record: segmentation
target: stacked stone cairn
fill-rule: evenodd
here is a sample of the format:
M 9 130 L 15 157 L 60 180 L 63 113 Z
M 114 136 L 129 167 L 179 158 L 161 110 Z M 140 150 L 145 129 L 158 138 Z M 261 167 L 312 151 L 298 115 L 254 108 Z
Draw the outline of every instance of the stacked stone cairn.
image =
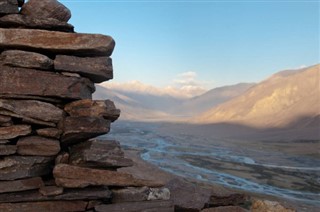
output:
M 26 3 L 22 0 L 0 0 L 0 211 L 20 212 L 73 211 L 161 211 L 173 211 L 169 190 L 162 187 L 161 183 L 137 179 L 127 173 L 117 171 L 118 168 L 132 166 L 132 160 L 125 158 L 118 141 L 102 140 L 94 137 L 109 133 L 110 123 L 119 118 L 120 112 L 110 100 L 92 101 L 92 94 L 95 90 L 94 84 L 113 79 L 113 72 L 111 56 L 115 43 L 111 37 L 97 34 L 83 34 L 74 32 L 74 27 L 67 23 L 71 16 L 70 10 L 56 0 L 30 0 Z

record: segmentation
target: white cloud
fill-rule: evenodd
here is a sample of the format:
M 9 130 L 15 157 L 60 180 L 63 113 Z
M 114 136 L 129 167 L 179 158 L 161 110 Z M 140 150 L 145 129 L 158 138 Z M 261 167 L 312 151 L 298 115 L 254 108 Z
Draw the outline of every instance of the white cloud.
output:
M 202 82 L 197 79 L 197 73 L 189 71 L 190 72 L 186 72 L 178 74 L 175 79 L 173 79 L 171 84 L 162 88 L 156 87 L 151 85 L 145 84 L 136 80 L 131 81 L 123 83 L 113 82 L 102 83 L 102 86 L 112 89 L 117 90 L 129 92 L 134 92 L 150 94 L 155 95 L 168 95 L 181 98 L 188 98 L 199 95 L 200 95 L 208 90 L 205 87 L 206 82 Z
M 196 72 L 188 71 L 190 72 L 185 72 L 177 75 L 177 78 L 173 80 L 174 86 L 176 88 L 182 93 L 184 93 L 188 96 L 190 97 L 202 94 L 203 93 L 207 90 L 205 87 L 206 82 L 198 80 L 198 76 Z

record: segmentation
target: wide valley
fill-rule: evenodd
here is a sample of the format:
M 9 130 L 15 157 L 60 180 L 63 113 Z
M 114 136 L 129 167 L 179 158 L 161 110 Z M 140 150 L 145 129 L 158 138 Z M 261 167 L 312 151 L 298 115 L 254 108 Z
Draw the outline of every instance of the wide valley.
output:
M 118 140 L 124 148 L 135 149 L 141 151 L 141 158 L 172 174 L 211 184 L 219 184 L 229 188 L 270 196 L 320 207 L 320 156 L 319 152 L 320 140 L 285 140 L 258 138 L 255 136 L 247 139 L 242 131 L 242 136 L 230 136 L 226 133 L 222 136 L 215 133 L 215 129 L 210 130 L 209 126 L 205 131 L 200 127 L 189 125 L 161 123 L 150 123 L 128 122 L 120 121 L 113 124 L 111 132 L 104 138 Z M 220 132 L 224 130 L 218 129 Z

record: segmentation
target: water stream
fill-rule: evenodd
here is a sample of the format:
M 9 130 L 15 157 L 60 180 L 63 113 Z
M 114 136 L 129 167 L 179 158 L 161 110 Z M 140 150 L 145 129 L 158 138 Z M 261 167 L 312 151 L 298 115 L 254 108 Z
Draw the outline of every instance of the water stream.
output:
M 155 165 L 168 172 L 181 176 L 195 179 L 210 183 L 219 184 L 228 187 L 257 193 L 266 194 L 320 206 L 320 160 L 316 158 L 306 157 L 296 157 L 278 152 L 273 152 L 256 149 L 252 149 L 239 145 L 230 145 L 229 141 L 219 140 L 214 140 L 211 138 L 202 138 L 186 134 L 176 135 L 170 135 L 158 134 L 156 127 L 149 124 L 137 127 L 131 123 L 113 126 L 113 131 L 106 138 L 119 140 L 123 146 L 141 150 L 141 158 Z

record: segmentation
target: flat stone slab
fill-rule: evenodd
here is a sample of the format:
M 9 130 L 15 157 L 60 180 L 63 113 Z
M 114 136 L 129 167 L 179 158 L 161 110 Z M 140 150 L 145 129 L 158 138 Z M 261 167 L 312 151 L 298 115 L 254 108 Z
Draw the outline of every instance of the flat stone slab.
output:
M 0 156 L 12 155 L 16 153 L 17 149 L 18 148 L 14 145 L 4 145 L 0 144 Z
M 74 26 L 65 22 L 62 22 L 58 20 L 51 18 L 41 19 L 35 18 L 31 16 L 27 16 L 19 14 L 11 14 L 1 17 L 0 18 L 0 28 L 14 28 L 35 29 L 41 29 L 53 31 L 70 32 L 74 32 Z
M 0 204 L 0 211 L 21 212 L 41 211 L 50 212 L 73 212 L 86 211 L 87 202 L 83 201 L 53 201 L 51 202 L 39 202 L 19 203 L 4 203 Z
M 113 196 L 112 201 L 113 203 L 126 202 L 138 202 L 144 201 L 165 200 L 169 200 L 170 198 L 170 193 L 169 189 L 165 188 L 159 188 L 139 187 L 127 187 L 129 188 L 118 189 L 114 189 L 112 190 Z
M 238 206 L 220 206 L 222 207 L 208 208 L 201 211 L 202 212 L 249 212 L 249 210 L 247 210 Z
M 66 105 L 65 105 L 64 109 L 70 116 L 79 117 L 83 116 L 98 117 L 102 117 L 109 120 L 113 122 L 114 121 L 118 119 L 120 115 L 120 110 L 116 108 L 114 103 L 110 100 L 95 100 L 86 99 L 82 100 L 74 101 Z
M 208 205 L 212 207 L 223 206 L 228 206 L 244 204 L 247 200 L 248 199 L 246 195 L 241 193 L 229 192 L 223 193 L 212 192 Z
M 32 156 L 27 157 L 23 156 L 7 156 L 5 157 L 0 159 L 0 180 L 13 180 L 25 178 L 36 177 L 48 174 L 51 172 L 50 165 L 53 158 L 48 157 Z
M 3 66 L 0 66 L 0 94 L 19 95 L 24 95 L 46 97 L 53 97 L 67 99 L 91 99 L 93 93 L 95 88 L 92 82 L 87 79 L 83 78 L 68 77 L 61 75 L 53 73 L 28 69 L 20 68 L 15 68 Z M 0 35 L 1 38 L 1 32 Z
M 90 186 L 131 186 L 140 187 L 145 186 L 156 187 L 163 186 L 156 182 L 147 181 L 136 179 L 130 174 L 113 171 L 107 170 L 95 169 L 73 166 L 65 164 L 59 164 L 54 167 L 53 173 L 54 177 L 57 185 L 68 188 L 82 188 Z
M 103 140 L 91 139 L 93 140 L 86 141 L 79 144 L 74 145 L 68 149 L 70 149 L 70 161 L 69 159 L 70 164 L 81 166 L 89 167 L 104 168 L 115 168 L 132 166 L 134 162 L 130 159 L 125 158 L 119 142 L 107 140 Z
M 19 139 L 17 143 L 17 153 L 20 155 L 45 156 L 53 156 L 57 155 L 60 151 L 60 144 L 59 140 L 37 136 L 27 136 L 29 137 L 24 137 Z
M 4 99 L 0 99 L 0 114 L 9 116 L 23 119 L 26 122 L 35 124 L 54 125 L 63 119 L 64 111 L 59 108 L 49 103 L 33 100 L 22 100 Z
M 37 129 L 36 131 L 39 136 L 47 137 L 50 138 L 54 138 L 59 139 L 62 133 L 63 133 L 62 130 L 55 128 L 44 128 L 40 129 Z
M 62 187 L 52 186 L 44 186 L 39 189 L 39 193 L 44 196 L 55 196 L 63 194 L 64 189 Z
M 110 121 L 102 118 L 92 117 L 66 117 L 63 124 L 64 128 L 63 127 L 63 132 L 64 132 L 61 138 L 62 145 L 66 145 L 78 143 L 98 136 L 101 135 L 108 133 L 110 129 Z
M 169 188 L 169 189 L 171 193 L 171 197 L 174 203 L 175 207 L 181 211 L 199 211 L 205 207 L 209 201 L 211 193 L 210 189 L 205 189 L 200 187 L 197 185 L 188 182 L 184 180 L 177 179 L 173 179 L 165 186 Z
M 0 15 L 5 14 L 12 14 L 17 13 L 19 12 L 18 7 L 18 1 L 16 0 L 0 0 Z
M 28 16 L 30 16 L 41 19 L 47 18 L 51 18 L 56 19 L 63 22 L 68 22 L 68 21 L 71 17 L 71 11 L 61 3 L 59 1 L 55 0 L 40 0 L 42 1 L 36 0 L 30 0 L 22 6 L 21 10 L 21 14 Z
M 53 60 L 52 60 L 46 56 L 38 53 L 31 52 L 18 50 L 6 50 L 8 51 L 3 51 L 0 55 L 0 63 L 7 66 L 21 67 L 24 68 L 31 68 L 38 69 L 49 70 L 53 69 Z
M 11 139 L 21 136 L 23 136 L 27 135 L 31 133 L 31 126 L 29 125 L 12 125 L 14 126 L 4 127 L 0 127 L 0 140 L 4 140 Z
M 106 204 L 95 206 L 95 211 L 100 212 L 112 211 L 113 212 L 135 212 L 139 211 L 144 212 L 174 212 L 174 207 L 171 201 L 146 201 L 144 202 L 130 202 L 126 203 Z
M 42 101 L 50 103 L 58 104 L 62 104 L 64 103 L 63 99 L 60 99 L 56 97 L 48 97 L 34 96 L 30 95 L 12 94 L 2 94 L 0 91 L 0 98 L 3 99 L 9 99 L 26 100 L 35 100 Z
M 44 183 L 40 177 L 34 177 L 36 178 L 31 178 L 19 180 L 11 181 L 0 181 L 0 193 L 16 192 L 23 191 L 39 189 L 39 188 L 44 186 Z
M 36 190 L 24 191 L 16 193 L 6 193 L 0 194 L 0 203 L 9 203 L 28 202 L 51 201 L 59 201 L 64 200 L 68 201 L 83 200 L 96 200 L 109 201 L 112 197 L 112 193 L 108 188 L 90 187 L 92 188 L 70 189 L 63 189 L 63 193 L 62 194 L 54 195 L 44 195 L 39 192 L 42 188 L 38 191 Z M 52 187 L 54 186 L 49 186 Z
M 100 83 L 109 80 L 113 78 L 113 74 L 112 59 L 108 57 L 80 57 L 64 55 L 57 55 L 54 61 L 54 67 L 56 71 L 63 72 L 67 72 L 76 73 L 80 74 L 80 75 L 88 78 L 92 81 L 96 83 Z
M 8 29 L 0 28 L 0 48 L 7 49 L 12 49 L 45 52 L 56 54 L 61 54 L 81 56 L 110 56 L 112 53 L 115 45 L 115 41 L 109 36 L 102 35 L 98 34 L 93 34 L 71 33 L 48 31 L 44 30 L 28 29 Z

